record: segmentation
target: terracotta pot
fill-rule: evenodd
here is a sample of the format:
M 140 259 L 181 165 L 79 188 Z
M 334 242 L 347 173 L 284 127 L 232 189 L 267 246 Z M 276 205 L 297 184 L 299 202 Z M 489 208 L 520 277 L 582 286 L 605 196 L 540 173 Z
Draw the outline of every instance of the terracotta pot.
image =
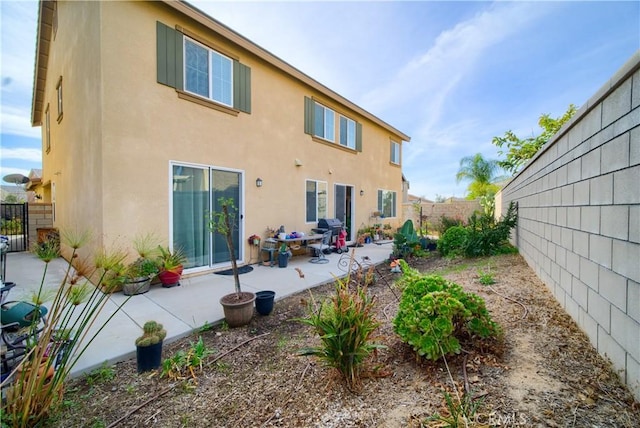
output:
M 223 307 L 226 323 L 232 328 L 247 325 L 251 320 L 253 316 L 254 300 L 255 302 L 256 297 L 254 293 L 246 292 L 241 292 L 239 297 L 235 292 L 224 296 L 220 299 L 220 303 Z

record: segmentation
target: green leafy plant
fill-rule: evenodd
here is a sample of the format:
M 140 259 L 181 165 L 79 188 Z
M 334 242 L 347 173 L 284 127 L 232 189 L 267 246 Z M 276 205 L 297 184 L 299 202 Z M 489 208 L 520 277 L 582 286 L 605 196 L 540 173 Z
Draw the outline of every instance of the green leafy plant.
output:
M 440 253 L 443 257 L 452 257 L 464 255 L 469 237 L 469 230 L 463 226 L 453 226 L 448 229 L 441 237 L 438 241 L 437 248 Z
M 405 260 L 400 260 L 403 274 L 398 283 L 403 289 L 398 312 L 393 322 L 395 332 L 421 356 L 435 361 L 443 355 L 459 354 L 461 348 L 460 339 L 476 337 L 485 338 L 494 337 L 500 334 L 500 326 L 493 322 L 482 298 L 473 293 L 465 292 L 461 286 L 436 275 L 425 275 L 409 267 Z
M 120 252 L 108 253 L 100 250 L 95 256 L 93 265 L 79 258 L 78 251 L 90 241 L 89 233 L 77 233 L 62 230 L 61 237 L 62 248 L 68 261 L 64 277 L 56 291 L 47 314 L 47 321 L 42 329 L 38 329 L 38 320 L 36 316 L 30 328 L 33 332 L 38 331 L 37 344 L 29 349 L 26 355 L 3 382 L 2 387 L 8 386 L 6 400 L 2 400 L 2 417 L 3 427 L 28 427 L 40 425 L 59 404 L 63 402 L 65 381 L 74 366 L 98 335 L 129 299 L 125 299 L 104 321 L 95 321 L 109 299 L 109 295 L 101 292 L 100 287 L 105 278 L 122 263 L 126 255 Z M 48 240 L 34 248 L 34 252 L 45 264 L 37 296 L 43 296 L 49 263 L 60 254 L 61 247 L 57 240 Z M 36 364 L 43 370 L 32 370 Z M 87 278 L 94 278 L 94 284 L 90 283 Z
M 153 345 L 161 342 L 165 338 L 167 333 L 162 324 L 158 323 L 155 321 L 146 321 L 143 327 L 143 335 L 137 338 L 135 342 L 136 346 L 145 347 Z
M 158 246 L 157 249 L 158 254 L 156 260 L 158 266 L 160 270 L 169 271 L 173 271 L 181 266 L 186 263 L 187 259 L 184 253 L 181 249 L 175 249 L 172 251 L 167 247 Z
M 496 282 L 494 278 L 489 269 L 486 271 L 480 270 L 478 271 L 479 281 L 482 285 L 491 285 L 495 283 Z
M 415 251 L 421 248 L 419 237 L 415 231 L 411 220 L 407 220 L 394 236 L 394 244 L 393 255 L 399 258 L 405 258 L 413 255 Z
M 516 205 L 511 201 L 506 214 L 497 222 L 493 215 L 486 212 L 481 214 L 475 213 L 470 216 L 467 227 L 457 226 L 449 228 L 438 242 L 438 249 L 442 255 L 446 257 L 461 256 L 474 257 L 494 255 L 512 251 L 508 241 L 512 228 L 517 224 L 517 212 Z
M 179 350 L 172 356 L 163 361 L 162 372 L 162 376 L 166 376 L 172 379 L 185 379 L 189 374 L 192 379 L 197 379 L 195 369 L 202 370 L 202 366 L 205 358 L 209 355 L 213 353 L 213 350 L 207 347 L 204 342 L 201 336 L 196 343 L 190 341 L 190 347 L 186 350 Z
M 456 402 L 447 391 L 443 391 L 447 413 L 449 414 L 442 415 L 438 413 L 426 420 L 431 421 L 437 421 L 442 423 L 445 425 L 437 425 L 441 427 L 458 428 L 472 426 L 476 414 L 481 404 L 481 400 L 473 400 L 470 394 L 463 394 L 461 398 Z
M 115 371 L 113 367 L 109 366 L 105 363 L 100 367 L 87 374 L 85 378 L 87 383 L 90 387 L 97 384 L 109 382 L 115 378 Z
M 317 305 L 312 296 L 309 317 L 297 320 L 303 323 L 312 326 L 322 342 L 320 346 L 300 350 L 300 355 L 313 355 L 319 358 L 325 365 L 337 369 L 344 379 L 349 389 L 358 390 L 361 386 L 361 376 L 366 358 L 376 349 L 385 348 L 382 344 L 372 343 L 373 335 L 380 323 L 375 319 L 373 311 L 375 299 L 367 294 L 367 285 L 358 284 L 354 287 L 349 286 L 350 276 L 343 280 L 335 280 L 335 294 L 330 300 Z
M 464 221 L 461 219 L 446 216 L 442 215 L 440 219 L 440 223 L 438 229 L 439 235 L 441 236 L 450 228 L 456 226 L 464 226 Z

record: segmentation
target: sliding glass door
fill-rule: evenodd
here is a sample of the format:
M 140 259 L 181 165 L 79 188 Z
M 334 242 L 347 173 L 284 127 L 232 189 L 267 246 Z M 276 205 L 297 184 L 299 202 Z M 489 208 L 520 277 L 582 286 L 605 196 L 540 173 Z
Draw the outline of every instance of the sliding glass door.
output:
M 205 268 L 230 262 L 225 240 L 221 235 L 209 232 L 207 225 L 208 216 L 210 212 L 220 210 L 218 198 L 230 198 L 234 201 L 234 205 L 237 209 L 235 219 L 234 235 L 233 240 L 237 251 L 240 246 L 242 233 L 241 208 L 241 190 L 242 176 L 240 172 L 216 169 L 212 167 L 172 164 L 172 243 L 174 249 L 181 248 L 188 260 L 184 268 Z M 243 256 L 236 254 L 236 259 Z
M 350 186 L 341 185 L 335 184 L 335 199 L 334 203 L 335 211 L 335 217 L 341 221 L 346 230 L 347 234 L 346 241 L 356 240 L 352 234 L 353 232 L 352 218 L 353 220 L 353 195 L 354 187 Z

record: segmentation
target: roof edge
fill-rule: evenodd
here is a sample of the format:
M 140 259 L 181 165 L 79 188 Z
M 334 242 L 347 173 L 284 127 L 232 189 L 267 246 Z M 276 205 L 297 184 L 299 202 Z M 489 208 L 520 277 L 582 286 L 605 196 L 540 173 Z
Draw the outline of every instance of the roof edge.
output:
M 42 106 L 44 99 L 44 87 L 46 83 L 46 79 L 53 20 L 54 4 L 56 2 L 49 0 L 39 0 L 38 14 L 34 71 L 34 77 L 32 98 L 31 121 L 32 126 L 41 126 L 43 109 Z
M 344 105 L 399 137 L 404 141 L 409 142 L 411 138 L 407 135 L 391 125 L 329 88 L 298 69 L 250 40 L 196 7 L 183 0 L 163 0 L 163 2 L 169 6 L 203 25 L 216 33 L 298 80 L 332 99 Z

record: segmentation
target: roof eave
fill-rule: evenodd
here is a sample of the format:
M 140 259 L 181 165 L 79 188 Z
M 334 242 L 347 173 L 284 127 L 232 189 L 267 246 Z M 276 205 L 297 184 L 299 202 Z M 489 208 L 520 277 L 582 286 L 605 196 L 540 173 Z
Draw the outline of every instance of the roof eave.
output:
M 377 124 L 404 141 L 410 141 L 410 137 L 371 113 L 365 110 L 291 65 L 248 39 L 210 16 L 196 7 L 182 0 L 177 1 L 167 0 L 162 0 L 169 6 L 208 28 L 228 40 L 255 55 L 259 58 L 263 60 L 332 99 L 346 106 L 350 109 Z
M 54 1 L 39 1 L 38 19 L 36 43 L 36 53 L 34 71 L 34 79 L 32 101 L 31 122 L 32 126 L 41 126 L 44 100 L 49 52 L 51 40 L 54 6 Z

